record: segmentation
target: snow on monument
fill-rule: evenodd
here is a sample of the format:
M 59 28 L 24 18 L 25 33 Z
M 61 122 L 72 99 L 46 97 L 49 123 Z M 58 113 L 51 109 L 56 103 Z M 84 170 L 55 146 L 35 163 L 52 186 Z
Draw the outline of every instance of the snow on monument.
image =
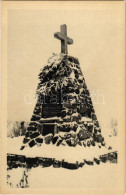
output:
M 22 149 L 26 146 L 32 147 L 36 145 L 41 146 L 45 143 L 48 144 L 52 143 L 59 147 L 61 145 L 66 146 L 75 147 L 79 145 L 83 147 L 95 146 L 96 142 L 100 145 L 105 146 L 104 139 L 101 134 L 101 129 L 98 122 L 92 102 L 89 91 L 86 84 L 78 59 L 74 57 L 68 55 L 68 51 L 67 44 L 73 44 L 73 40 L 67 36 L 67 25 L 61 25 L 61 32 L 54 33 L 54 37 L 61 40 L 61 54 L 55 54 L 49 58 L 47 65 L 42 69 L 39 75 L 39 79 L 40 81 L 37 88 L 37 93 L 38 97 L 37 102 L 32 115 L 31 120 L 27 129 L 23 143 Z

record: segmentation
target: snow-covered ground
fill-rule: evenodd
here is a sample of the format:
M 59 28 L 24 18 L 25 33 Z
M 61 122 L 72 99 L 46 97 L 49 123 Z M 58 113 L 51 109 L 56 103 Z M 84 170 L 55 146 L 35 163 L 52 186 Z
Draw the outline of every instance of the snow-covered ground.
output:
M 27 179 L 28 183 L 27 184 L 25 179 L 23 185 L 23 187 L 28 188 L 28 187 L 33 188 L 86 188 L 92 188 L 92 189 L 96 187 L 100 188 L 104 187 L 100 184 L 104 183 L 105 188 L 110 187 L 110 183 L 106 181 L 110 180 L 116 182 L 117 176 L 117 171 L 116 171 L 118 164 L 102 163 L 99 165 L 95 164 L 94 166 L 83 166 L 83 167 L 76 170 L 72 170 L 61 168 L 53 168 L 52 166 L 47 168 L 38 167 L 27 170 L 23 168 L 18 168 L 6 171 L 9 177 L 8 180 L 8 186 L 13 187 L 18 187 L 20 188 L 22 184 L 20 184 L 22 177 L 23 179 L 24 172 L 25 170 L 25 175 L 27 175 Z M 113 182 L 112 182 L 111 187 L 115 187 L 116 186 L 112 186 Z
M 49 188 L 47 187 L 54 188 L 87 188 L 91 187 L 92 189 L 96 187 L 96 183 L 98 188 L 102 188 L 102 184 L 104 183 L 104 187 L 108 188 L 111 185 L 107 181 L 111 179 L 112 182 L 111 187 L 115 188 L 114 187 L 118 174 L 116 171 L 118 164 L 114 164 L 109 162 L 107 163 L 100 163 L 100 165 L 95 164 L 92 166 L 88 165 L 84 165 L 83 167 L 76 170 L 72 170 L 61 168 L 45 167 L 43 168 L 40 166 L 31 169 L 21 168 L 12 169 L 7 171 L 7 183 L 9 187 L 14 187 L 19 188 L 23 187 L 28 188 L 28 187 L 33 188 Z M 23 150 L 20 150 L 21 145 L 22 147 L 23 136 L 19 136 L 21 137 L 8 138 L 8 147 L 7 152 L 13 154 L 17 154 L 24 155 L 28 157 L 36 157 L 34 156 L 42 157 L 46 157 L 55 158 L 58 160 L 64 159 L 69 162 L 77 162 L 75 161 L 83 162 L 84 159 L 91 160 L 95 157 L 113 151 L 117 151 L 117 136 L 110 136 L 112 137 L 107 136 L 105 139 L 106 143 L 106 147 L 99 148 L 97 143 L 96 147 L 90 146 L 91 147 L 78 146 L 74 147 L 64 146 L 60 146 L 58 147 L 54 145 L 50 144 L 44 144 L 40 147 L 35 146 L 32 148 L 27 147 Z M 112 150 L 108 150 L 108 146 L 112 146 Z M 104 178 L 105 180 L 106 182 L 104 182 Z
M 117 144 L 117 136 L 114 136 L 105 138 L 106 144 L 105 148 L 103 145 L 100 149 L 98 146 L 99 145 L 97 142 L 96 146 L 94 146 L 86 147 L 77 145 L 76 147 L 62 146 L 63 145 L 58 146 L 51 144 L 48 145 L 44 143 L 39 148 L 36 144 L 35 146 L 31 148 L 29 147 L 25 147 L 24 150 L 20 150 L 21 147 L 23 142 L 23 136 L 19 136 L 21 137 L 9 138 L 8 139 L 8 148 L 7 152 L 13 154 L 24 155 L 27 157 L 43 157 L 56 158 L 57 160 L 61 160 L 65 159 L 68 162 L 77 162 L 75 161 L 83 162 L 84 159 L 91 160 L 93 160 L 94 157 L 99 157 L 97 156 L 105 154 L 109 152 L 116 151 L 117 149 L 116 142 Z M 108 150 L 109 145 L 110 146 L 112 146 L 112 150 Z

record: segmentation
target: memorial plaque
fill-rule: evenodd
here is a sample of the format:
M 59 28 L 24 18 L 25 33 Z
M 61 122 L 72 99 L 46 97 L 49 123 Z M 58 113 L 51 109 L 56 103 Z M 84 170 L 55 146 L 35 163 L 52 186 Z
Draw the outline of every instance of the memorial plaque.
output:
M 56 117 L 54 116 L 60 117 L 61 116 L 61 112 L 62 106 L 61 104 L 43 104 L 42 109 L 42 116 L 43 118 Z

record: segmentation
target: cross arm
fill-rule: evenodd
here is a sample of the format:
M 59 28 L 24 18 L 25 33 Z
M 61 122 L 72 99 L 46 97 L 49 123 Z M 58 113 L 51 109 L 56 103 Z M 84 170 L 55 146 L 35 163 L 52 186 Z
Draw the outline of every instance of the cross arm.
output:
M 73 44 L 73 39 L 72 39 L 68 37 L 67 38 L 67 42 L 69 45 Z
M 64 40 L 64 37 L 61 33 L 57 32 L 55 34 L 54 32 L 54 37 L 60 40 Z
M 60 40 L 65 40 L 65 36 L 59 32 L 55 32 L 57 33 L 54 33 L 54 37 Z M 72 39 L 68 37 L 67 38 L 67 44 L 70 44 L 68 45 L 73 44 L 73 39 Z

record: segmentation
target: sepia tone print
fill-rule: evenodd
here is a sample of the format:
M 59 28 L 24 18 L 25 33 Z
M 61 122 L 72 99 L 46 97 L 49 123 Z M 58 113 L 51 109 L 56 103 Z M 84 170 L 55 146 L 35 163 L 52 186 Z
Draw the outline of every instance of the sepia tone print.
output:
M 8 169 L 12 170 L 19 167 L 26 168 L 20 181 L 16 186 L 19 187 L 29 187 L 28 178 L 28 171 L 34 167 L 48 167 L 52 166 L 55 168 L 65 168 L 74 170 L 80 168 L 87 165 L 91 165 L 110 162 L 111 163 L 117 163 L 118 153 L 112 146 L 106 145 L 104 138 L 101 133 L 101 129 L 98 122 L 92 102 L 89 91 L 86 84 L 78 59 L 74 57 L 68 55 L 68 51 L 67 44 L 72 44 L 73 40 L 67 37 L 67 28 L 66 24 L 61 25 L 61 30 L 62 31 L 54 34 L 55 38 L 61 40 L 61 54 L 55 54 L 48 60 L 48 64 L 42 69 L 39 75 L 40 81 L 37 88 L 37 102 L 30 122 L 26 130 L 24 139 L 23 140 L 23 145 L 20 149 L 25 151 L 26 146 L 32 149 L 36 144 L 41 150 L 44 154 L 44 156 L 36 156 L 29 157 L 24 155 L 12 154 L 9 153 L 7 157 Z M 82 153 L 86 152 L 89 153 L 92 148 L 92 151 L 88 159 L 81 154 L 81 158 L 76 158 L 76 162 L 71 163 L 64 155 L 62 160 L 58 157 L 54 158 L 48 157 L 46 149 L 46 145 L 50 144 L 61 148 L 62 151 L 66 147 L 72 147 L 76 152 L 76 147 L 82 147 Z M 24 126 L 23 121 L 20 125 L 21 129 L 20 128 L 21 134 Z M 92 153 L 94 149 L 96 155 L 92 154 Z M 39 153 L 40 149 L 36 148 L 36 154 L 38 149 Z M 14 184 L 7 182 L 10 186 Z M 66 148 L 64 152 L 67 152 L 67 148 Z M 53 153 L 50 154 L 54 155 Z
M 62 6 L 55 2 L 55 8 L 51 7 L 46 1 L 44 4 L 40 4 L 41 9 L 30 9 L 29 4 L 22 5 L 22 9 L 13 10 L 13 5 L 8 11 L 8 21 L 7 25 L 8 29 L 8 44 L 7 71 L 8 75 L 7 82 L 8 86 L 7 91 L 7 131 L 5 135 L 7 139 L 6 159 L 5 160 L 6 168 L 5 172 L 6 180 L 5 179 L 6 192 L 43 193 L 55 193 L 87 194 L 91 193 L 102 194 L 112 194 L 114 192 L 122 194 L 122 178 L 121 171 L 123 167 L 123 154 L 121 142 L 124 135 L 122 115 L 123 111 L 120 102 L 124 99 L 120 95 L 123 91 L 123 84 L 124 80 L 120 80 L 120 76 L 123 71 L 123 61 L 119 68 L 117 61 L 121 62 L 120 54 L 122 50 L 115 46 L 122 46 L 122 40 L 123 31 L 117 29 L 123 26 L 123 22 L 113 18 L 120 19 L 120 11 L 122 11 L 122 1 L 118 6 L 114 4 L 110 7 L 105 3 L 97 3 L 96 7 L 90 7 L 90 3 L 81 3 L 82 7 L 75 2 L 71 5 L 63 1 Z M 86 54 L 83 50 L 84 47 L 91 48 Z M 56 22 L 56 16 L 55 9 L 60 16 Z M 114 30 L 118 31 L 112 36 L 109 32 Z M 89 26 L 95 24 L 98 29 Z M 110 42 L 110 47 L 106 42 L 107 38 Z M 107 51 L 107 49 L 114 52 L 113 54 Z M 41 59 L 46 61 L 45 66 Z M 85 46 L 90 42 L 91 46 Z M 86 58 L 88 64 L 84 64 Z M 71 23 L 74 17 L 75 22 Z M 98 35 L 101 42 L 98 42 Z M 103 25 L 100 21 L 100 15 Z M 105 56 L 110 55 L 108 59 Z M 102 56 L 98 55 L 99 51 Z M 118 38 L 116 44 L 115 39 Z M 66 8 L 65 13 L 63 8 Z M 82 33 L 85 33 L 85 38 Z M 105 51 L 102 50 L 106 47 Z M 39 43 L 41 39 L 42 43 Z

